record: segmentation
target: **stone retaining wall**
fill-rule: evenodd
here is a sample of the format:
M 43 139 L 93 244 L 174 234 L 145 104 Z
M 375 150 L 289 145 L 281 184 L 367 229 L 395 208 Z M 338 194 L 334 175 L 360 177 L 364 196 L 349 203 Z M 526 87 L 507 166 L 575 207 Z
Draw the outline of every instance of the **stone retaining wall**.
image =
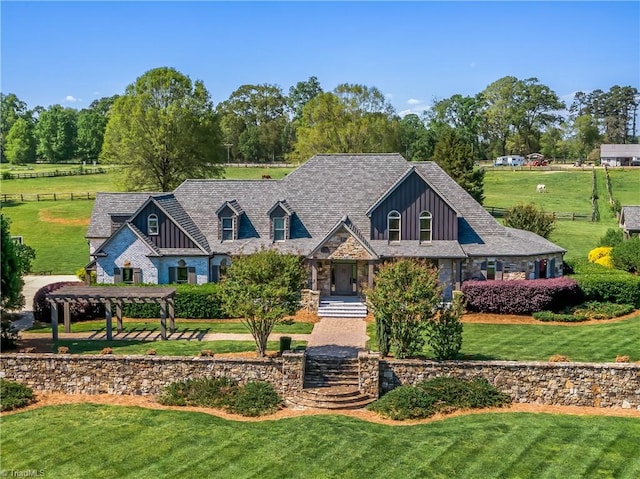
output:
M 298 387 L 300 372 L 289 370 L 301 368 L 299 359 L 286 360 L 286 354 L 281 358 L 251 359 L 236 359 L 197 357 L 129 356 L 39 354 L 3 354 L 0 358 L 0 377 L 20 382 L 39 392 L 60 392 L 74 394 L 90 394 L 157 395 L 167 384 L 189 378 L 214 377 L 226 376 L 237 380 L 242 383 L 254 380 L 268 381 L 284 395 Z
M 489 361 L 445 361 L 441 362 L 417 360 L 380 360 L 380 374 L 381 392 L 386 392 L 400 385 L 413 384 L 428 379 L 441 376 L 450 376 L 468 379 L 485 378 L 500 390 L 510 395 L 513 402 L 560 405 L 632 408 L 640 410 L 640 364 L 616 363 L 605 364 Z

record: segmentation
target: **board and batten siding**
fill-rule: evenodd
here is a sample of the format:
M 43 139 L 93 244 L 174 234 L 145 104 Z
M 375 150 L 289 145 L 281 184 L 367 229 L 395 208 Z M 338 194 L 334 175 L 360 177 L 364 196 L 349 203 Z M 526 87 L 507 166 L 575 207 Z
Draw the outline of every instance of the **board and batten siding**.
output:
M 195 249 L 199 247 L 170 219 L 154 203 L 150 203 L 134 218 L 133 222 L 137 228 L 141 230 L 152 241 L 154 245 L 160 248 L 184 248 Z M 158 217 L 159 230 L 158 235 L 149 235 L 147 221 L 149 215 L 154 214 Z
M 419 240 L 419 216 L 422 211 L 429 211 L 432 215 L 432 240 L 458 240 L 458 224 L 456 212 L 414 172 L 382 202 L 373 212 L 371 216 L 371 240 L 387 240 L 387 215 L 394 210 L 401 214 L 401 240 Z

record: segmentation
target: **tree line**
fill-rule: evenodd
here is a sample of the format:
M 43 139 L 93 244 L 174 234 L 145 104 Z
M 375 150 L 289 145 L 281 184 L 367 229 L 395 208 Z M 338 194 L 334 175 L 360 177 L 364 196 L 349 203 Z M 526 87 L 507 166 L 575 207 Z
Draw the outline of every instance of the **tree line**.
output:
M 434 160 L 460 181 L 458 172 L 465 172 L 469 192 L 481 200 L 482 193 L 473 188 L 480 178 L 472 171 L 475 162 L 507 154 L 526 154 L 540 152 L 552 159 L 586 158 L 600 143 L 636 143 L 636 120 L 640 98 L 636 87 L 614 85 L 609 91 L 577 92 L 571 105 L 565 104 L 554 91 L 536 78 L 519 79 L 510 75 L 499 79 L 474 96 L 453 95 L 449 98 L 434 100 L 432 107 L 420 114 L 399 115 L 378 88 L 364 85 L 344 83 L 326 92 L 316 77 L 298 82 L 285 92 L 280 86 L 271 84 L 242 85 L 225 100 L 214 106 L 205 85 L 171 68 L 162 67 L 146 72 L 120 95 L 102 98 L 81 110 L 55 105 L 30 109 L 14 94 L 1 94 L 0 152 L 3 160 L 18 164 L 33 162 L 40 159 L 53 163 L 72 160 L 112 162 L 130 166 L 125 181 L 132 189 L 170 189 L 187 177 L 216 176 L 221 171 L 217 165 L 225 160 L 243 162 L 303 161 L 318 153 L 401 152 L 409 161 Z

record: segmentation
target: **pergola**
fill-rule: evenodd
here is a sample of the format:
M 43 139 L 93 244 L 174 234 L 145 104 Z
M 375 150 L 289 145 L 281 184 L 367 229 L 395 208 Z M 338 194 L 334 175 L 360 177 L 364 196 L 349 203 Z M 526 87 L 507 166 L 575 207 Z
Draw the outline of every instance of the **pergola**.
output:
M 80 286 L 64 286 L 47 294 L 47 299 L 51 305 L 51 320 L 53 340 L 58 340 L 58 304 L 62 304 L 64 309 L 64 324 L 66 333 L 71 332 L 70 305 L 77 302 L 84 301 L 95 304 L 105 304 L 106 332 L 107 340 L 112 340 L 112 307 L 115 306 L 118 333 L 123 331 L 122 316 L 122 305 L 126 303 L 149 303 L 160 304 L 160 315 L 161 335 L 162 339 L 167 339 L 167 327 L 166 320 L 168 315 L 170 332 L 175 332 L 175 311 L 174 302 L 175 288 L 141 287 L 102 287 Z

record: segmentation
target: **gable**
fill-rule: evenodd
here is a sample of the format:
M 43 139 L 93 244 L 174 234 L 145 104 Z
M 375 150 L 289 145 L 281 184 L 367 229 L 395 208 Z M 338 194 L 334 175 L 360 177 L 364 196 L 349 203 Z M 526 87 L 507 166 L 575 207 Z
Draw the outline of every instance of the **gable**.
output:
M 371 260 L 376 258 L 367 249 L 362 242 L 353 235 L 346 227 L 342 226 L 335 231 L 319 245 L 318 245 L 314 251 L 313 257 L 320 259 L 347 260 Z
M 133 218 L 132 222 L 156 247 L 165 249 L 176 248 L 198 249 L 200 247 L 194 243 L 174 221 L 170 218 L 153 202 L 150 202 Z M 147 221 L 150 214 L 155 214 L 158 218 L 158 235 L 149 235 Z
M 432 240 L 457 240 L 458 231 L 456 213 L 450 205 L 414 171 L 380 202 L 370 214 L 371 222 L 371 240 L 382 240 L 387 239 L 387 217 L 390 211 L 398 211 L 401 216 L 401 239 L 406 240 L 419 240 L 419 216 L 422 211 L 429 211 L 432 216 Z

